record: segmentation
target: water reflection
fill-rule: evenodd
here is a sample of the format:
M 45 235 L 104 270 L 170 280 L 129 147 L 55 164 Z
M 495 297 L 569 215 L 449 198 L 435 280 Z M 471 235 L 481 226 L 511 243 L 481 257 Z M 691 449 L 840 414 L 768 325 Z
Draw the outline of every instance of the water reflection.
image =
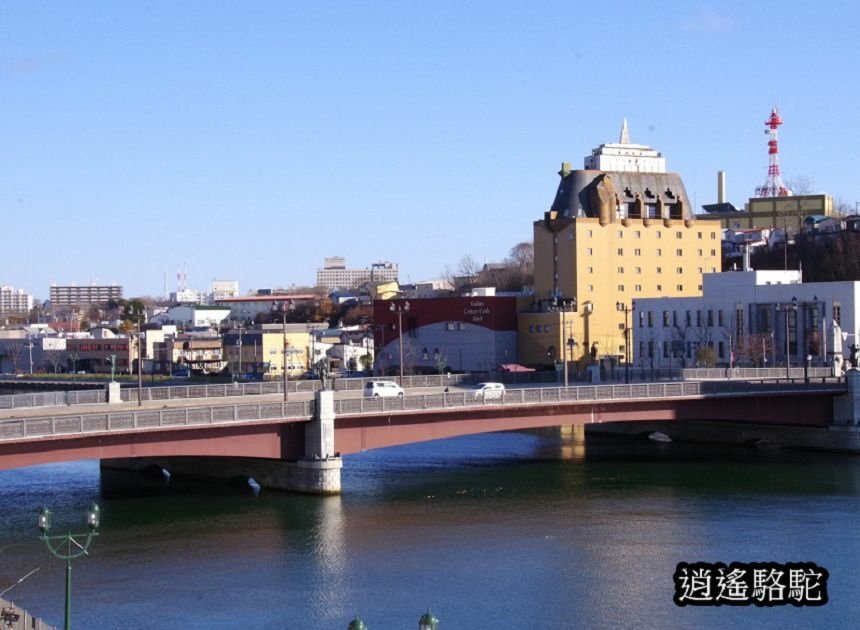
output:
M 556 431 L 475 436 L 361 454 L 346 458 L 342 497 L 316 497 L 162 479 L 99 470 L 93 462 L 0 472 L 0 501 L 4 508 L 0 545 L 15 544 L 1 553 L 0 583 L 8 583 L 39 564 L 44 568 L 15 590 L 17 599 L 56 625 L 62 621 L 63 564 L 50 560 L 36 538 L 35 511 L 44 503 L 64 514 L 79 514 L 93 500 L 103 504 L 102 529 L 90 556 L 74 568 L 78 628 L 150 628 L 157 608 L 159 628 L 343 628 L 357 611 L 372 628 L 406 627 L 429 605 L 448 627 L 475 628 L 513 625 L 544 628 L 587 627 L 744 627 L 763 618 L 756 610 L 682 611 L 672 604 L 671 574 L 679 560 L 816 561 L 837 576 L 827 610 L 816 612 L 815 627 L 836 627 L 860 613 L 852 595 L 860 586 L 854 566 L 860 555 L 858 527 L 858 459 L 843 456 L 656 443 L 647 441 L 608 442 Z M 767 622 L 788 627 L 805 612 L 772 610 Z

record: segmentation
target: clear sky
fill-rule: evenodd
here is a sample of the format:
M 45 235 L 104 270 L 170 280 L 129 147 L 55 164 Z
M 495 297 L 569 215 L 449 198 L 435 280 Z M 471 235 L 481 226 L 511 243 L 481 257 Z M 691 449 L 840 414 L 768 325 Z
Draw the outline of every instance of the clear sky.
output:
M 809 177 L 815 187 L 853 205 L 860 200 L 857 123 L 860 10 L 856 2 L 474 2 L 162 1 L 116 2 L 5 0 L 0 3 L 0 206 L 2 225 L 0 281 L 46 299 L 50 283 L 121 283 L 127 296 L 163 295 L 166 273 L 169 290 L 175 290 L 177 265 L 188 267 L 188 288 L 207 289 L 213 278 L 239 280 L 241 289 L 312 284 L 325 256 L 344 255 L 350 268 L 385 259 L 400 264 L 402 282 L 433 278 L 468 254 L 480 262 L 502 260 L 515 243 L 532 238 L 532 224 L 551 205 L 563 160 L 581 169 L 583 157 L 601 143 L 617 141 L 622 118 L 628 117 L 632 142 L 648 144 L 664 154 L 669 170 L 680 173 L 696 206 L 715 201 L 717 170 L 726 170 L 729 200 L 740 206 L 767 177 L 765 118 L 777 103 L 785 123 L 779 132 L 783 178 Z

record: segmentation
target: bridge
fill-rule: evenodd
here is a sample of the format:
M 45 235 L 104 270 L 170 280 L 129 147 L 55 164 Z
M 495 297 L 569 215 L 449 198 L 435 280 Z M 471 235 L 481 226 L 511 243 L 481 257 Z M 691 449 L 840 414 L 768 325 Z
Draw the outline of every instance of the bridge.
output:
M 567 387 L 509 388 L 501 399 L 480 399 L 471 390 L 443 391 L 441 387 L 396 398 L 363 399 L 360 392 L 293 392 L 285 403 L 282 396 L 251 391 L 237 396 L 227 385 L 220 396 L 210 397 L 210 392 L 185 390 L 181 398 L 115 403 L 101 402 L 7 409 L 0 412 L 0 469 L 63 461 L 102 459 L 103 465 L 137 469 L 153 465 L 193 474 L 254 477 L 260 485 L 314 492 L 339 492 L 341 456 L 365 450 L 484 432 L 558 426 L 621 422 L 710 420 L 816 428 L 856 426 L 860 396 L 860 371 L 843 380 L 759 382 L 733 380 L 590 385 Z

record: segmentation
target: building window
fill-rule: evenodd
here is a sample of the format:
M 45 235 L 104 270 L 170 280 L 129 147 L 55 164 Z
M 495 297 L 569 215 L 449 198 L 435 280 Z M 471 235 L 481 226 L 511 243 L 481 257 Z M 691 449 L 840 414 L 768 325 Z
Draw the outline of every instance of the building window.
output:
M 660 231 L 656 232 L 656 237 L 657 239 L 661 239 L 662 237 L 662 232 L 658 232 Z
M 641 292 L 642 290 L 642 285 L 638 284 L 636 284 L 634 288 L 636 292 Z
M 641 231 L 637 230 L 634 233 L 636 239 L 641 238 Z
M 704 256 L 703 255 L 703 251 L 702 249 L 698 249 L 697 251 L 697 255 L 700 257 Z
M 617 273 L 622 274 L 624 273 L 624 268 L 622 267 L 618 267 L 617 269 Z
M 528 330 L 529 333 L 534 333 L 534 325 L 529 325 Z M 450 323 L 448 329 L 448 330 L 452 330 L 453 329 Z
M 676 255 L 680 257 L 681 256 L 683 256 L 683 250 L 681 249 L 676 249 Z
M 710 252 L 710 254 L 712 257 L 716 255 L 716 251 L 715 249 L 711 249 Z
M 587 290 L 590 294 L 591 293 L 595 290 L 594 289 L 593 285 L 587 285 Z
M 715 232 L 711 232 L 711 239 L 716 239 L 716 234 Z
M 683 237 L 682 233 L 681 231 L 677 231 L 676 234 L 676 239 L 682 239 Z
M 725 342 L 719 340 L 718 345 L 718 357 L 722 360 L 725 356 Z
M 714 325 L 714 311 L 710 308 L 707 312 L 707 326 L 709 327 L 713 327 Z
M 617 232 L 617 236 L 619 239 L 623 237 L 623 231 L 619 230 Z
M 653 327 L 653 312 L 648 310 L 647 314 L 648 326 L 649 328 Z
M 644 327 L 644 312 L 640 311 L 639 314 L 639 326 L 640 328 Z M 623 328 L 623 323 L 621 327 Z
M 634 269 L 634 273 L 637 274 L 641 274 L 641 267 L 635 267 Z
M 587 248 L 586 252 L 588 256 L 592 256 L 593 255 L 593 251 L 592 248 Z
M 587 229 L 587 237 L 589 237 L 589 238 L 593 236 L 593 232 L 590 228 L 588 231 Z
M 673 311 L 672 314 L 672 323 L 674 327 L 678 327 L 678 315 L 677 311 Z
M 676 290 L 679 292 L 683 292 L 683 285 L 679 284 L 676 286 Z
M 659 247 L 657 250 L 656 248 L 656 256 L 658 256 L 658 257 L 662 255 L 662 251 Z
M 656 267 L 656 272 L 657 274 L 661 274 L 662 272 L 662 267 Z
M 724 316 L 724 312 L 721 308 L 717 313 L 718 317 L 718 326 L 723 327 L 725 326 Z
M 703 237 L 703 233 L 700 231 L 701 232 L 697 232 L 697 238 L 701 240 Z
M 676 273 L 678 274 L 682 274 L 683 272 L 683 268 L 681 267 L 677 267 L 676 269 Z
M 697 309 L 696 314 L 696 326 L 700 328 L 702 327 L 702 311 Z
M 622 293 L 624 292 L 624 285 L 618 285 L 617 290 Z
M 832 307 L 833 315 L 833 319 L 841 328 L 841 302 L 834 302 Z
M 543 331 L 544 333 L 548 333 L 550 329 L 550 326 L 548 325 L 544 325 L 543 327 Z
M 637 248 L 635 249 L 634 250 L 634 255 L 637 256 L 641 256 L 641 249 Z
M 670 312 L 668 311 L 663 311 L 663 326 L 664 328 L 669 327 L 670 323 Z
M 617 251 L 617 255 L 619 256 L 623 256 L 623 248 L 618 248 Z
M 587 273 L 589 274 L 593 274 L 593 267 L 587 267 Z
M 662 286 L 663 285 L 659 284 L 655 286 L 658 293 L 661 292 L 662 292 Z

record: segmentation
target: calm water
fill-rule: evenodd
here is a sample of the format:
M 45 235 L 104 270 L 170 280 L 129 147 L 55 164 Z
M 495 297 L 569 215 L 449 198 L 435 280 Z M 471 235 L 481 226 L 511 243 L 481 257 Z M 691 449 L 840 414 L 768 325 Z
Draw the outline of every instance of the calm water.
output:
M 855 628 L 860 618 L 860 457 L 756 451 L 657 443 L 580 444 L 548 434 L 511 433 L 486 435 L 371 452 L 346 459 L 342 497 L 320 498 L 199 485 L 146 483 L 125 475 L 102 477 L 95 461 L 0 472 L 0 504 L 4 512 L 0 558 L 0 590 L 35 567 L 42 569 L 6 595 L 59 627 L 63 618 L 63 563 L 51 557 L 36 537 L 36 512 L 42 503 L 52 506 L 57 529 L 80 527 L 87 505 L 95 500 L 103 506 L 103 526 L 90 555 L 73 563 L 73 620 L 75 629 L 201 628 L 214 629 L 344 628 L 357 611 L 372 629 L 416 628 L 418 617 L 430 606 L 445 629 L 513 628 Z M 812 561 L 830 570 L 830 603 L 822 608 L 677 608 L 672 602 L 674 568 L 679 561 Z

